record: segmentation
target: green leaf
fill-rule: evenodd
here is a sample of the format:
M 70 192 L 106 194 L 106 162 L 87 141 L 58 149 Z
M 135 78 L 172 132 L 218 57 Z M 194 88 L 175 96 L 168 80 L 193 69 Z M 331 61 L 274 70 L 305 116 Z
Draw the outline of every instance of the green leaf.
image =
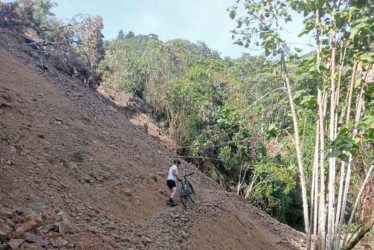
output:
M 359 60 L 369 62 L 374 62 L 374 52 L 366 52 L 368 53 L 364 53 L 359 56 Z
M 268 130 L 273 130 L 277 128 L 276 124 L 273 123 L 269 125 L 271 126 L 268 127 Z
M 328 157 L 331 158 L 337 157 L 340 156 L 342 152 L 339 150 L 331 150 L 333 151 L 329 152 Z
M 340 154 L 342 155 L 338 156 L 338 158 L 345 162 L 348 162 L 349 161 L 349 157 L 345 154 Z
M 238 24 L 236 28 L 241 28 L 242 24 L 242 21 L 240 20 L 238 20 Z
M 296 91 L 293 98 L 295 100 L 305 93 L 306 93 L 306 90 L 298 90 L 300 91 Z
M 302 105 L 306 104 L 310 106 L 313 105 L 317 105 L 317 98 L 315 96 L 309 95 L 308 96 L 304 96 L 300 104 Z
M 355 80 L 354 87 L 357 88 L 360 84 L 361 86 L 362 80 L 362 78 L 359 78 Z
M 231 11 L 229 13 L 230 18 L 233 19 L 234 19 L 236 15 L 236 11 L 233 9 L 231 9 Z
M 362 19 L 356 20 L 355 23 L 359 23 L 359 24 L 353 27 L 351 34 L 349 38 L 350 40 L 354 40 L 355 36 L 361 31 L 364 29 L 368 28 L 369 24 L 364 22 L 368 20 L 365 18 Z

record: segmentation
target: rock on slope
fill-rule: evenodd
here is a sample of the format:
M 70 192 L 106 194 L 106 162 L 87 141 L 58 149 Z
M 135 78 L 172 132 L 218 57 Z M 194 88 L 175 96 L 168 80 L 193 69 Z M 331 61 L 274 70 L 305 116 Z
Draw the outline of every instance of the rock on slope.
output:
M 185 210 L 181 205 L 174 208 L 166 208 L 167 190 L 165 183 L 165 174 L 173 156 L 158 139 L 147 134 L 142 127 L 131 124 L 129 120 L 135 112 L 131 109 L 117 106 L 96 92 L 59 73 L 52 65 L 41 67 L 41 58 L 20 52 L 20 47 L 4 34 L 0 35 L 0 248 L 41 249 L 73 248 L 80 249 L 291 249 L 303 248 L 303 235 L 282 224 L 228 192 L 222 191 L 216 183 L 190 165 L 184 163 L 181 172 L 198 171 L 191 179 L 198 192 L 200 202 Z

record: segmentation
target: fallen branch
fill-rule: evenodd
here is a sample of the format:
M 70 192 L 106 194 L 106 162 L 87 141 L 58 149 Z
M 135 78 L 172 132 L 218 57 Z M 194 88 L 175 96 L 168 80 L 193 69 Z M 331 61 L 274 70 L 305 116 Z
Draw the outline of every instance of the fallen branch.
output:
M 353 249 L 356 245 L 374 225 L 374 212 L 372 215 L 363 226 L 361 230 L 354 236 L 353 236 L 351 241 L 346 244 L 342 249 L 343 250 L 348 250 Z
M 191 158 L 189 159 L 200 159 L 215 160 L 222 161 L 221 159 L 217 158 L 204 157 L 198 156 L 182 156 L 178 155 L 177 157 L 185 159 Z

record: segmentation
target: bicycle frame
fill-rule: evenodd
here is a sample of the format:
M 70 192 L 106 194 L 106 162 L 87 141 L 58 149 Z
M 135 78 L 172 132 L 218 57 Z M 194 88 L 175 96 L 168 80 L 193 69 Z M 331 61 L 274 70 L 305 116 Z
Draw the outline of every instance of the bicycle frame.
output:
M 187 177 L 188 176 L 184 175 L 184 179 L 182 183 L 183 188 L 185 192 L 184 191 L 184 196 L 187 198 L 190 196 L 189 183 L 187 179 Z
M 195 200 L 191 197 L 191 193 L 194 193 L 194 191 L 191 184 L 189 182 L 187 178 L 187 177 L 195 173 L 193 171 L 192 173 L 186 174 L 183 177 L 182 185 L 180 188 L 179 195 L 182 202 L 185 207 L 187 207 L 189 202 L 188 203 L 189 198 L 194 204 L 195 202 Z

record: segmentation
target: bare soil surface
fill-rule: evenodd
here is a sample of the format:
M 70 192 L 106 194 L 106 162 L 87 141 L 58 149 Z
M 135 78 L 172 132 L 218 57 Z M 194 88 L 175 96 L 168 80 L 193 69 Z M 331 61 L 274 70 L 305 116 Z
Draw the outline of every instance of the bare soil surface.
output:
M 199 202 L 186 209 L 176 199 L 177 206 L 173 208 L 166 207 L 168 190 L 166 184 L 166 173 L 173 158 L 168 139 L 160 140 L 159 131 L 152 124 L 150 132 L 137 117 L 142 115 L 134 108 L 117 105 L 109 98 L 58 72 L 49 62 L 32 52 L 22 52 L 21 47 L 6 35 L 0 32 L 0 249 L 218 249 L 304 249 L 302 234 L 278 222 L 233 194 L 222 190 L 219 185 L 192 166 L 184 162 L 181 169 L 182 173 L 197 171 L 190 179 L 198 194 Z

